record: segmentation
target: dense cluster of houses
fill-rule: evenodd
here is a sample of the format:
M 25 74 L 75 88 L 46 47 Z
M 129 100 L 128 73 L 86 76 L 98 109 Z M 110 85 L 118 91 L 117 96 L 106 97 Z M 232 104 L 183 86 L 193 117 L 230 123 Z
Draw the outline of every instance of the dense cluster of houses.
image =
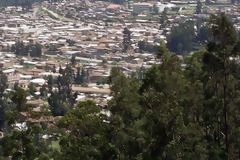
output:
M 159 2 L 155 1 L 134 3 L 133 1 L 127 1 L 123 6 L 102 1 L 72 0 L 57 3 L 44 2 L 40 4 L 35 4 L 32 10 L 22 12 L 21 7 L 11 6 L 3 9 L 0 13 L 0 69 L 8 76 L 8 90 L 12 89 L 17 82 L 23 88 L 27 89 L 30 83 L 34 84 L 38 90 L 35 93 L 36 97 L 28 97 L 28 102 L 35 105 L 44 104 L 39 102 L 40 99 L 36 98 L 39 94 L 39 88 L 44 85 L 47 85 L 47 78 L 50 74 L 53 78 L 60 76 L 59 69 L 60 66 L 64 68 L 71 60 L 74 55 L 76 62 L 73 67 L 75 71 L 77 67 L 81 67 L 86 74 L 84 86 L 73 84 L 72 89 L 73 92 L 78 92 L 77 100 L 92 99 L 96 101 L 100 106 L 105 106 L 111 97 L 109 84 L 100 83 L 109 76 L 112 67 L 116 66 L 120 67 L 129 76 L 137 70 L 150 67 L 154 64 L 160 63 L 154 54 L 139 49 L 139 41 L 143 41 L 149 44 L 156 46 L 160 45 L 161 41 L 167 43 L 166 37 L 170 32 L 172 26 L 188 19 L 206 18 L 211 13 L 215 13 L 220 11 L 224 11 L 233 17 L 236 28 L 239 28 L 239 11 L 238 6 L 234 6 L 226 2 L 221 2 L 221 5 L 207 6 L 203 6 L 201 14 L 194 14 L 197 2 L 187 1 Z M 42 47 L 42 56 L 36 58 L 28 56 L 16 56 L 12 47 L 20 40 L 24 44 L 39 43 Z M 131 33 L 131 42 L 130 47 L 127 51 L 123 51 L 123 32 L 124 28 L 128 28 Z M 167 9 L 169 14 L 167 16 L 169 25 L 162 28 L 159 22 L 162 12 Z M 52 72 L 54 67 L 57 72 Z

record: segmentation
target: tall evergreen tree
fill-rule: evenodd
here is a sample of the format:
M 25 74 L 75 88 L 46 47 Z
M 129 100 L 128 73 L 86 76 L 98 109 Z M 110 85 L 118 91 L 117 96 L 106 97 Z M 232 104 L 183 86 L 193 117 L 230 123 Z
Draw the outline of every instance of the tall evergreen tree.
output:
M 3 126 L 4 125 L 5 117 L 5 112 L 6 102 L 6 98 L 4 94 L 5 91 L 7 87 L 7 77 L 1 70 L 0 72 L 0 126 L 1 130 Z
M 196 10 L 196 14 L 200 14 L 202 11 L 202 4 L 200 0 L 198 0 L 197 3 Z
M 203 80 L 204 88 L 204 98 L 205 116 L 204 114 L 205 130 L 206 134 L 209 145 L 210 159 L 214 159 L 216 152 L 220 153 L 218 157 L 229 159 L 233 159 L 232 146 L 232 142 L 230 141 L 232 132 L 239 125 L 231 123 L 231 117 L 234 116 L 237 110 L 236 106 L 238 101 L 236 97 L 239 95 L 238 91 L 239 87 L 238 86 L 239 84 L 237 74 L 235 69 L 238 65 L 235 59 L 239 56 L 240 50 L 239 42 L 237 38 L 236 32 L 230 20 L 223 13 L 219 16 L 213 16 L 210 23 L 211 25 L 211 38 L 207 46 L 207 50 L 203 58 L 204 82 Z
M 51 96 L 48 98 L 48 102 L 50 106 L 50 109 L 53 115 L 56 116 L 64 115 L 70 108 L 72 108 L 73 97 L 72 90 L 72 84 L 74 79 L 74 75 L 73 70 L 70 65 L 66 65 L 66 68 L 61 70 L 61 75 L 57 77 L 56 83 L 57 87 L 57 91 L 54 91 L 50 88 L 49 88 Z
M 125 51 L 129 49 L 131 45 L 131 32 L 128 28 L 124 28 L 123 35 L 123 50 Z
M 128 78 L 121 72 L 120 68 L 113 68 L 111 72 L 110 81 L 113 99 L 109 103 L 109 107 L 111 114 L 110 122 L 111 132 L 110 141 L 117 151 L 116 155 L 118 159 L 124 159 L 128 160 L 135 159 L 142 157 L 141 154 L 143 152 L 144 138 L 143 132 L 139 128 L 141 125 L 140 117 L 141 111 L 141 107 L 139 103 L 140 97 L 138 92 L 140 84 L 134 79 Z

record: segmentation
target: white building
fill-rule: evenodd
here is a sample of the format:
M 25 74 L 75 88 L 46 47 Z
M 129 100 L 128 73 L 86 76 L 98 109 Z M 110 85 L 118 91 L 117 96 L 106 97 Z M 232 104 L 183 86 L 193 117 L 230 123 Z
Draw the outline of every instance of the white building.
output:
M 164 11 L 165 8 L 169 8 L 170 9 L 174 7 L 176 7 L 176 5 L 171 3 L 164 4 L 159 2 L 158 3 L 157 1 L 156 6 L 158 9 L 159 14 L 160 13 Z

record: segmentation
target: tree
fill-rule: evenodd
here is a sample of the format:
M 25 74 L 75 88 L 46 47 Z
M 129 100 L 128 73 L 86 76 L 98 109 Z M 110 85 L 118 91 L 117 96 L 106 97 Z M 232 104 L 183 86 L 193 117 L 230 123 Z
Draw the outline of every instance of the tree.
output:
M 66 88 L 68 90 L 67 93 L 71 93 L 70 92 L 74 78 L 74 72 L 72 68 L 69 64 L 67 64 L 65 70 L 63 72 L 62 76 L 58 78 L 60 79 L 58 82 L 58 87 L 60 91 L 61 89 L 59 88 Z
M 15 52 L 16 55 L 27 55 L 27 51 L 28 52 L 22 41 L 18 41 L 20 40 L 16 41 L 15 45 L 13 46 L 12 47 L 12 51 Z
M 51 111 L 54 116 L 61 116 L 65 114 L 71 107 L 72 109 L 72 100 L 73 96 L 72 91 L 72 85 L 74 78 L 74 73 L 70 65 L 67 64 L 65 69 L 61 69 L 61 73 L 62 75 L 57 77 L 56 83 L 58 90 L 56 91 L 54 91 L 50 88 L 49 88 L 51 96 L 48 99 L 48 101 L 50 108 Z
M 38 135 L 40 131 L 40 129 L 39 127 L 29 123 L 26 123 L 27 127 L 25 129 L 21 130 L 12 130 L 11 134 L 9 134 L 1 139 L 0 144 L 0 150 L 1 150 L 0 154 L 1 158 L 8 159 L 11 157 L 11 159 L 22 159 L 31 160 L 36 158 L 40 155 L 41 147 L 46 147 L 41 144 L 37 143 L 36 138 Z
M 139 41 L 138 44 L 139 50 L 141 51 L 145 50 L 146 46 L 145 47 L 145 42 L 143 41 Z
M 77 71 L 75 79 L 75 81 L 77 84 L 81 84 L 84 83 L 85 75 L 85 73 L 82 67 L 82 71 L 80 67 L 77 67 Z
M 28 46 L 29 50 L 28 52 L 30 53 L 30 56 L 35 57 L 40 57 L 42 54 L 42 46 L 38 43 L 31 45 Z
M 64 71 L 61 66 L 60 64 L 59 69 L 59 73 L 62 74 L 63 74 L 63 70 Z
M 129 49 L 131 45 L 131 33 L 129 29 L 125 27 L 123 33 L 123 50 L 125 51 Z
M 107 59 L 103 59 L 102 62 L 103 66 L 104 65 L 108 63 Z
M 106 138 L 108 133 L 107 126 L 110 124 L 106 123 L 107 118 L 104 114 L 100 113 L 100 110 L 93 101 L 85 101 L 79 103 L 74 110 L 68 112 L 59 123 L 58 126 L 63 129 L 69 131 L 67 132 L 64 131 L 62 136 L 60 140 L 61 151 L 61 155 L 62 159 L 70 160 L 78 158 L 79 159 L 114 159 L 114 151 L 109 143 Z
M 186 107 L 185 111 L 187 111 L 185 118 L 189 118 L 191 122 L 192 121 L 196 123 L 201 123 L 202 115 L 204 111 L 203 110 L 203 102 L 204 98 L 203 89 L 203 76 L 204 74 L 202 60 L 204 53 L 204 51 L 197 51 L 199 52 L 195 52 L 192 56 L 188 57 L 185 58 L 186 67 L 184 73 L 184 75 L 188 81 L 186 88 L 187 91 L 185 96 L 185 100 L 184 104 Z
M 197 40 L 198 41 L 205 44 L 208 40 L 210 34 L 209 33 L 209 26 L 203 25 L 203 27 L 202 25 L 198 31 L 197 36 L 196 38 Z
M 123 121 L 126 125 L 131 123 L 138 115 L 140 112 L 140 107 L 138 104 L 139 100 L 138 89 L 139 85 L 138 84 L 135 80 L 128 79 L 119 69 L 120 68 L 113 68 L 112 71 L 110 83 L 111 85 L 112 94 L 114 98 L 109 104 L 111 113 L 115 116 L 115 113 L 121 116 Z
M 76 41 L 69 39 L 67 39 L 66 42 L 67 42 L 69 46 L 74 46 L 76 42 Z
M 168 20 L 167 13 L 167 8 L 164 8 L 163 12 L 161 13 L 160 20 L 160 25 L 161 23 L 160 29 L 162 29 L 166 27 L 167 21 Z
M 34 95 L 35 91 L 36 93 L 36 88 L 33 83 L 31 83 L 28 85 L 29 93 L 32 95 Z
M 56 45 L 52 44 L 51 43 L 48 47 L 48 51 L 54 52 L 58 51 L 58 47 Z
M 43 85 L 40 89 L 40 95 L 45 98 L 46 96 L 47 98 L 47 92 L 48 94 L 47 90 L 47 86 L 45 85 Z
M 182 54 L 183 53 L 191 51 L 193 47 L 193 41 L 195 37 L 194 25 L 192 21 L 187 21 L 185 22 L 178 25 L 180 26 L 172 27 L 170 35 L 167 38 L 167 46 L 169 50 L 173 52 Z
M 136 79 L 132 79 L 128 78 L 121 72 L 120 68 L 112 68 L 110 79 L 110 83 L 112 92 L 113 99 L 109 103 L 108 107 L 109 107 L 111 113 L 110 122 L 110 141 L 117 151 L 116 155 L 118 159 L 137 159 L 137 157 L 141 157 L 141 153 L 143 152 L 144 148 L 144 137 L 143 133 L 140 129 L 141 123 L 139 120 L 142 109 L 139 103 L 140 99 L 139 91 L 140 83 Z
M 54 73 L 56 73 L 56 66 L 54 64 L 52 71 Z
M 146 143 L 145 147 L 144 158 L 149 159 L 193 159 L 197 155 L 199 159 L 206 159 L 207 155 L 207 146 L 204 137 L 204 130 L 203 130 L 200 122 L 196 120 L 200 113 L 197 111 L 201 105 L 197 104 L 201 102 L 201 96 L 202 92 L 196 92 L 195 96 L 192 95 L 191 89 L 198 91 L 197 89 L 201 88 L 201 85 L 197 84 L 193 89 L 186 78 L 181 66 L 182 61 L 175 55 L 170 55 L 167 49 L 162 45 L 159 50 L 158 57 L 162 60 L 162 64 L 154 66 L 147 71 L 140 90 L 142 96 L 141 100 L 141 104 L 143 107 L 143 123 L 142 127 L 146 135 Z M 196 80 L 193 80 L 193 85 Z M 190 107 L 194 106 L 194 108 Z
M 48 102 L 51 112 L 53 116 L 62 116 L 68 111 L 69 107 L 66 101 L 66 99 L 63 99 L 61 93 L 56 91 L 53 91 L 49 94 L 51 94 L 49 98 L 48 97 Z
M 0 97 L 2 98 L 4 94 L 4 92 L 7 87 L 7 77 L 1 70 L 0 72 Z
M 52 75 L 49 75 L 47 78 L 48 87 L 49 91 L 51 91 L 54 85 L 54 80 Z
M 156 53 L 156 51 L 158 47 L 159 46 L 156 46 L 144 41 L 139 41 L 138 44 L 139 49 L 142 53 L 142 51 L 146 51 L 152 53 Z
M 178 154 L 172 152 L 174 146 L 166 146 L 173 141 L 175 146 L 178 147 L 178 139 L 174 140 L 174 138 L 177 134 L 178 128 L 182 127 L 182 119 L 181 117 L 182 109 L 179 105 L 179 96 L 181 92 L 180 84 L 183 80 L 179 76 L 180 73 L 179 62 L 176 62 L 176 56 L 166 58 L 161 66 L 155 66 L 150 69 L 146 74 L 141 90 L 143 96 L 142 101 L 146 115 L 144 117 L 145 121 L 143 127 L 147 131 L 149 144 L 151 144 L 147 146 L 148 153 L 145 155 L 150 159 L 156 159 L 162 157 L 165 151 L 168 157 L 172 154 L 172 158 L 180 158 L 175 156 Z M 173 74 L 167 74 L 170 70 Z M 167 67 L 171 67 L 168 70 Z M 151 140 L 154 143 L 150 143 Z M 171 115 L 170 117 L 166 115 Z
M 210 23 L 211 29 L 211 38 L 207 45 L 207 50 L 203 57 L 203 69 L 205 73 L 204 76 L 204 88 L 205 102 L 204 106 L 206 111 L 204 117 L 205 125 L 209 128 L 205 130 L 207 137 L 208 142 L 213 146 L 209 151 L 213 156 L 224 157 L 224 159 L 235 159 L 232 146 L 233 146 L 233 142 L 230 141 L 231 137 L 230 136 L 234 128 L 238 128 L 238 125 L 234 126 L 232 125 L 235 124 L 231 122 L 231 116 L 234 116 L 238 109 L 234 107 L 239 103 L 235 96 L 239 95 L 237 89 L 238 91 L 238 77 L 235 69 L 238 65 L 234 59 L 239 56 L 240 47 L 239 42 L 237 38 L 236 32 L 230 20 L 223 13 L 219 16 L 212 16 Z M 220 151 L 221 155 L 217 154 L 215 150 Z M 209 158 L 213 159 L 212 157 Z
M 7 87 L 7 77 L 1 70 L 0 73 L 0 126 L 1 130 L 4 124 L 5 118 L 4 114 L 5 115 L 6 99 L 6 98 L 4 94 L 5 91 Z
M 33 44 L 24 45 L 24 43 L 23 42 L 18 40 L 18 42 L 17 40 L 14 46 L 12 46 L 12 51 L 17 55 L 25 56 L 29 55 L 33 57 L 40 57 L 42 54 L 42 47 L 39 43 Z
M 73 65 L 73 67 L 76 63 L 76 55 L 74 53 L 71 58 L 71 65 Z
M 16 107 L 19 112 L 27 110 L 26 109 L 26 105 L 27 99 L 26 101 L 27 94 L 25 90 L 19 87 L 17 87 L 15 91 L 13 93 L 11 99 L 16 106 Z
M 202 10 L 202 4 L 200 0 L 198 0 L 197 3 L 196 10 L 196 14 L 201 14 Z

